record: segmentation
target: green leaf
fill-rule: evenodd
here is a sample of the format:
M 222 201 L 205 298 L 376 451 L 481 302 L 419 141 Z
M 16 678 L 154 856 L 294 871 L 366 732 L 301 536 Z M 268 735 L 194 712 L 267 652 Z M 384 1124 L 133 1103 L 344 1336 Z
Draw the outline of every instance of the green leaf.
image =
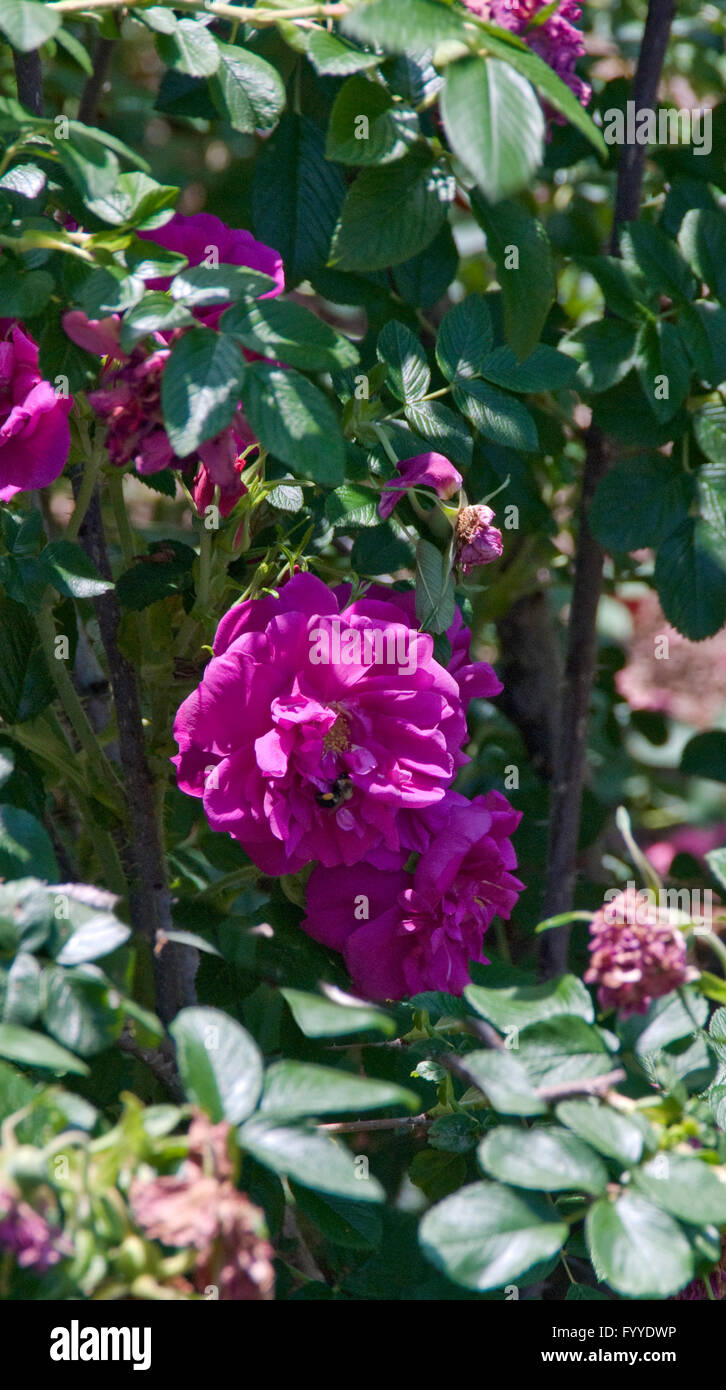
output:
M 378 337 L 376 350 L 379 361 L 388 365 L 387 386 L 400 402 L 415 402 L 425 395 L 430 386 L 430 372 L 425 352 L 415 335 L 403 324 L 396 320 L 390 320 L 384 327 Z
M 634 1172 L 634 1181 L 638 1189 L 649 1199 L 674 1216 L 691 1224 L 698 1225 L 713 1223 L 719 1226 L 726 1224 L 726 1186 L 708 1163 L 673 1152 L 660 1152 L 648 1163 Z
M 326 498 L 325 513 L 328 520 L 335 526 L 355 527 L 362 526 L 367 527 L 379 525 L 378 504 L 380 494 L 368 487 L 352 484 L 346 484 L 341 488 L 337 489 Z
M 235 1125 L 246 1119 L 255 1108 L 262 1088 L 263 1076 L 262 1057 L 253 1039 L 243 1027 L 228 1015 L 214 1008 L 191 1007 L 183 1009 L 174 1019 L 169 1030 L 176 1045 L 179 1070 L 188 1098 L 206 1111 L 215 1124 L 224 1119 Z
M 406 0 L 405 4 L 391 5 L 388 0 L 374 0 L 374 3 L 358 6 L 343 18 L 342 29 L 344 33 L 362 42 L 381 47 L 386 53 L 406 55 L 410 50 L 417 52 L 436 47 L 448 40 L 465 38 L 464 22 L 467 16 L 432 0 Z
M 548 237 L 542 224 L 517 203 L 504 201 L 491 208 L 480 195 L 475 193 L 472 199 L 472 208 L 487 237 L 487 250 L 495 264 L 504 307 L 504 326 L 507 339 L 518 358 L 526 358 L 536 346 L 556 295 L 556 269 Z
M 700 447 L 708 459 L 718 464 L 726 464 L 726 407 L 721 403 L 710 403 L 695 414 L 693 423 L 695 436 Z
M 345 77 L 352 73 L 377 66 L 382 60 L 376 55 L 363 51 L 346 42 L 338 35 L 315 27 L 310 31 L 307 48 L 307 55 L 318 74 L 333 77 Z
M 575 255 L 576 262 L 593 277 L 601 290 L 608 309 L 631 324 L 642 323 L 648 301 L 652 296 L 641 272 L 634 268 L 627 268 L 619 258 L 600 255 L 596 256 Z
M 24 1026 L 31 1026 L 37 1017 L 40 1009 L 42 968 L 34 956 L 20 951 L 15 957 L 5 979 L 5 997 L 2 1012 L 2 1022 Z
M 42 552 L 39 561 L 45 579 L 61 594 L 78 599 L 92 598 L 113 588 L 113 583 L 103 578 L 79 545 L 64 539 L 59 539 L 50 542 Z
M 620 553 L 658 545 L 687 518 L 693 495 L 693 480 L 676 459 L 659 454 L 637 455 L 611 469 L 600 482 L 589 513 L 589 523 L 594 535 L 607 550 Z
M 453 411 L 439 401 L 420 401 L 408 403 L 405 412 L 406 419 L 414 431 L 438 452 L 442 453 L 461 468 L 468 468 L 472 461 L 473 443 L 471 435 L 459 416 Z
M 3 316 L 9 318 L 21 318 L 32 317 L 42 311 L 54 289 L 54 281 L 52 276 L 43 270 L 32 270 L 23 274 L 20 264 L 4 257 L 0 267 L 0 300 L 3 310 Z
M 569 1285 L 565 1297 L 565 1301 L 611 1301 L 606 1293 L 587 1285 L 574 1283 Z
M 264 1112 L 272 1112 L 278 1117 L 292 1118 L 377 1109 L 394 1105 L 415 1110 L 419 1104 L 418 1097 L 412 1092 L 392 1083 L 370 1079 L 328 1067 L 285 1060 L 275 1064 L 267 1069 L 260 1109 Z
M 700 641 L 717 633 L 726 621 L 726 545 L 714 528 L 701 518 L 687 517 L 663 542 L 658 550 L 654 578 L 663 611 L 668 621 L 685 636 L 694 641 Z
M 448 65 L 444 90 L 441 100 L 441 112 L 445 130 L 451 148 L 488 199 L 495 203 L 526 187 L 542 160 L 545 122 L 541 106 L 530 82 L 511 66 L 494 58 L 470 57 Z
M 200 327 L 187 332 L 174 346 L 166 365 L 162 380 L 162 404 L 165 427 L 175 453 L 181 458 L 193 453 L 202 442 L 213 437 L 230 424 L 238 406 L 245 368 L 241 352 L 232 340 L 209 329 Z
M 161 185 L 143 172 L 133 171 L 121 175 L 114 184 L 101 195 L 89 201 L 88 206 L 94 214 L 109 225 L 121 227 L 131 223 L 140 230 L 152 230 L 166 223 L 170 218 L 180 190 L 175 186 Z M 146 257 L 153 248 L 144 242 L 143 249 Z M 165 269 L 156 273 L 163 274 L 170 273 Z
M 419 123 L 415 112 L 409 108 L 395 104 L 392 95 L 380 83 L 357 74 L 349 78 L 339 91 L 330 114 L 326 142 L 326 158 L 342 163 L 361 166 L 387 164 L 402 157 L 419 136 Z
M 420 1225 L 420 1241 L 425 1255 L 455 1283 L 481 1291 L 497 1288 L 515 1281 L 532 1266 L 556 1253 L 568 1237 L 567 1223 L 556 1220 L 552 1206 L 545 1198 L 522 1194 L 498 1183 L 480 1182 L 465 1187 L 427 1212 Z
M 636 347 L 635 363 L 649 406 L 658 419 L 663 422 L 670 420 L 683 403 L 688 393 L 691 374 L 691 364 L 685 346 L 677 328 L 671 323 L 661 320 L 654 324 L 649 322 L 641 329 Z
M 108 982 L 95 966 L 86 966 L 84 970 L 70 971 L 48 966 L 43 975 L 44 999 L 41 1016 L 45 1028 L 62 1045 L 83 1056 L 93 1056 L 111 1045 L 123 1025 L 119 1003 L 113 1009 L 110 1003 Z
M 209 83 L 210 94 L 221 115 L 237 131 L 244 134 L 256 132 L 269 132 L 275 128 L 285 105 L 285 90 L 283 82 L 276 68 L 252 51 L 227 44 L 217 43 L 219 65 Z
M 520 400 L 480 380 L 468 380 L 465 386 L 455 386 L 453 392 L 455 403 L 484 437 L 501 446 L 524 452 L 538 452 L 539 444 L 536 426 L 530 413 Z
M 395 1021 L 390 1015 L 375 1007 L 358 1001 L 347 1003 L 336 1002 L 323 996 L 284 987 L 281 992 L 289 1006 L 297 1025 L 307 1037 L 337 1037 L 370 1030 L 375 1030 L 391 1037 L 395 1031 Z
M 406 531 L 396 523 L 395 518 L 391 518 L 384 524 L 361 531 L 356 538 L 351 555 L 351 564 L 355 572 L 362 575 L 372 575 L 387 574 L 404 567 L 411 567 L 414 559 L 413 547 Z
M 643 1148 L 643 1134 L 638 1125 L 609 1106 L 594 1100 L 582 1100 L 574 1099 L 561 1102 L 556 1108 L 557 1118 L 601 1153 L 613 1158 L 628 1167 L 638 1162 Z
M 489 53 L 515 68 L 546 98 L 547 103 L 564 115 L 568 122 L 583 134 L 603 158 L 608 158 L 609 152 L 602 134 L 572 91 L 554 71 L 552 67 L 535 53 L 518 36 L 507 34 L 486 22 L 479 22 L 479 27 L 484 31 L 483 42 Z
M 274 299 L 266 299 L 250 304 L 238 305 L 226 312 L 219 327 L 242 342 L 244 346 L 260 354 L 312 372 L 329 372 L 357 365 L 360 356 L 353 343 L 299 303 Z
M 674 244 L 662 228 L 642 221 L 625 224 L 620 233 L 620 249 L 626 268 L 641 272 L 650 289 L 659 291 L 678 301 L 690 301 L 696 294 L 696 283 L 688 267 Z
M 524 1066 L 532 1085 L 537 1088 L 607 1074 L 616 1065 L 600 1030 L 588 1025 L 582 1018 L 564 1015 L 551 1018 L 544 1022 L 532 1024 L 522 1030 L 519 1035 L 518 1059 Z
M 380 1244 L 383 1232 L 382 1214 L 379 1208 L 371 1204 L 328 1195 L 323 1197 L 292 1181 L 290 1185 L 296 1205 L 308 1220 L 312 1222 L 327 1240 L 346 1249 L 369 1251 Z
M 574 976 L 566 975 L 560 978 L 540 984 L 492 989 L 476 985 L 468 985 L 464 991 L 465 998 L 475 1011 L 501 1030 L 513 1027 L 524 1028 L 533 1023 L 540 1022 L 563 1015 L 577 1016 L 591 1023 L 594 1018 L 594 1009 L 590 995 L 582 982 Z
M 484 296 L 480 294 L 471 294 L 450 309 L 443 318 L 439 327 L 436 346 L 436 359 L 446 379 L 453 382 L 461 382 L 478 375 L 490 353 L 493 342 L 493 328 L 490 312 Z
M 27 52 L 39 48 L 56 33 L 62 22 L 62 16 L 43 3 L 37 3 L 33 0 L 0 0 L 0 29 L 6 36 L 10 44 L 21 52 Z
M 224 264 L 213 266 L 202 264 L 180 271 L 170 285 L 170 293 L 173 300 L 182 301 L 188 306 L 201 307 L 223 304 L 246 297 L 263 295 L 274 289 L 275 283 L 272 277 L 246 267 Z
M 0 1023 L 0 1056 L 22 1064 L 59 1073 L 72 1073 L 76 1075 L 86 1076 L 90 1073 L 87 1064 L 53 1041 L 37 1031 L 10 1024 Z
M 726 888 L 726 849 L 718 849 L 707 851 L 705 858 L 712 873 L 725 890 Z
M 722 782 L 726 782 L 726 731 L 714 730 L 696 735 L 689 740 L 684 749 L 681 758 L 680 771 L 685 774 Z
M 120 344 L 123 351 L 130 353 L 137 344 L 150 334 L 156 332 L 171 332 L 179 328 L 193 327 L 196 322 L 192 314 L 181 304 L 173 302 L 165 292 L 150 292 L 124 314 L 121 325 Z
M 353 1157 L 347 1149 L 310 1127 L 287 1125 L 274 1117 L 254 1117 L 238 1130 L 240 1146 L 265 1166 L 315 1190 L 364 1202 L 381 1201 L 385 1194 L 376 1179 L 359 1177 Z
M 372 271 L 398 265 L 428 247 L 443 224 L 455 190 L 453 180 L 432 165 L 429 149 L 417 147 L 394 165 L 364 169 L 347 193 L 333 244 L 329 263 L 341 271 Z
M 678 245 L 689 264 L 701 280 L 709 286 L 717 298 L 723 301 L 726 297 L 726 220 L 722 212 L 708 209 L 692 208 L 685 215 L 678 234 Z
M 246 416 L 255 435 L 274 456 L 289 467 L 295 476 L 311 479 L 323 485 L 334 487 L 342 483 L 345 457 L 344 442 L 336 412 L 326 396 L 315 386 L 300 374 L 264 363 L 254 362 L 248 366 L 242 393 Z
M 490 1132 L 478 1147 L 479 1164 L 496 1179 L 520 1187 L 550 1191 L 583 1191 L 595 1196 L 603 1195 L 608 1181 L 607 1169 L 600 1159 L 586 1143 L 566 1130 L 551 1126 L 520 1130 L 508 1125 L 500 1125 Z
M 136 611 L 141 611 L 156 602 L 173 594 L 185 592 L 193 586 L 192 568 L 197 555 L 191 547 L 175 540 L 164 540 L 151 545 L 148 555 L 137 557 L 131 568 L 120 575 L 116 587 L 117 598 L 122 607 Z
M 455 595 L 449 553 L 443 553 L 432 543 L 422 538 L 418 542 L 416 550 L 416 616 L 421 629 L 433 633 L 445 633 L 453 622 L 455 615 Z
M 255 164 L 252 198 L 255 236 L 278 249 L 283 259 L 288 288 L 312 277 L 327 265 L 334 232 L 345 194 L 345 187 L 340 170 L 325 158 L 324 135 L 309 118 L 286 112 L 272 137 L 267 141 Z
M 99 959 L 111 953 L 128 940 L 131 934 L 131 929 L 119 920 L 110 912 L 92 910 L 91 915 L 76 928 L 68 937 L 56 957 L 57 964 L 61 966 L 74 966 Z
M 35 624 L 26 608 L 0 592 L 0 625 L 3 635 L 3 654 L 0 663 L 0 717 L 7 724 L 21 723 L 36 716 L 51 702 L 55 694 L 55 687 L 50 676 Z
M 214 36 L 204 24 L 191 19 L 181 19 L 176 25 L 172 33 L 159 35 L 157 42 L 158 54 L 166 64 L 188 75 L 198 77 L 208 77 L 216 72 L 220 64 L 219 46 Z
M 612 1202 L 601 1198 L 588 1212 L 586 1223 L 587 1240 L 596 1275 L 626 1297 L 660 1299 L 666 1298 L 685 1285 L 693 1275 L 694 1263 L 693 1251 L 685 1234 L 676 1222 L 658 1208 L 634 1193 L 625 1193 Z
M 43 825 L 25 809 L 11 805 L 0 806 L 0 877 L 10 880 L 21 879 L 31 874 L 51 882 L 57 881 L 58 869 L 51 841 Z
M 571 356 L 579 363 L 578 380 L 582 390 L 597 393 L 608 390 L 626 377 L 634 364 L 637 338 L 636 330 L 630 324 L 608 318 L 585 325 L 568 336 L 561 344 L 562 352 Z
M 576 365 L 562 353 L 545 345 L 539 345 L 524 361 L 518 362 L 513 350 L 508 347 L 499 347 L 486 357 L 480 368 L 482 374 L 487 380 L 514 392 L 533 393 L 558 390 L 571 382 L 576 370 Z
M 467 1053 L 464 1062 L 467 1075 L 485 1092 L 493 1108 L 501 1114 L 529 1116 L 546 1113 L 547 1105 L 537 1095 L 530 1083 L 525 1070 L 509 1051 L 487 1050 Z
M 670 1043 L 691 1036 L 695 1029 L 704 1025 L 709 1011 L 706 999 L 688 985 L 678 992 L 653 1001 L 645 1015 L 635 1015 L 619 1022 L 618 1029 L 626 1049 L 635 1051 L 636 1055 L 641 1057 L 665 1047 Z
M 119 182 L 120 168 L 115 154 L 82 127 L 73 133 L 72 138 L 56 138 L 55 145 L 58 157 L 69 177 L 90 206 L 109 194 Z

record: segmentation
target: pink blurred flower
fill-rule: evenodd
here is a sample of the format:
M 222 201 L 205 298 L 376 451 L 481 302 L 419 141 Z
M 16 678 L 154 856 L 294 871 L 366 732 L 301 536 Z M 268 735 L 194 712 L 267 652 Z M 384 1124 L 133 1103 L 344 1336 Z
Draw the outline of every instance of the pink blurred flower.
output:
M 188 1158 L 179 1174 L 145 1180 L 137 1177 L 131 1186 L 130 1203 L 134 1219 L 147 1236 L 173 1247 L 193 1246 L 199 1253 L 195 1265 L 194 1286 L 201 1293 L 214 1284 L 221 1300 L 256 1301 L 271 1299 L 274 1286 L 273 1251 L 264 1234 L 264 1216 L 232 1182 L 232 1166 L 226 1146 L 231 1127 L 225 1122 L 215 1125 L 198 1112 L 190 1125 Z
M 328 867 L 409 849 L 409 821 L 402 815 L 440 802 L 465 758 L 460 749 L 466 735 L 464 700 L 457 679 L 434 660 L 432 637 L 413 628 L 395 593 L 388 601 L 368 594 L 350 605 L 345 587 L 335 594 L 311 574 L 297 574 L 278 594 L 234 606 L 219 624 L 212 658 L 198 687 L 178 709 L 174 732 L 180 751 L 175 760 L 181 790 L 202 798 L 211 828 L 233 834 L 264 873 L 291 873 L 316 858 Z M 490 666 L 466 662 L 459 643 L 458 658 L 469 693 L 501 689 Z
M 712 827 L 689 825 L 674 828 L 665 839 L 655 842 L 644 848 L 645 856 L 660 876 L 667 875 L 677 854 L 686 853 L 696 859 L 703 859 L 710 850 L 722 847 L 726 842 L 726 823 L 722 822 Z
M 694 977 L 694 971 L 687 965 L 685 937 L 670 916 L 656 901 L 647 899 L 644 893 L 629 888 L 618 893 L 595 916 L 590 927 L 590 966 L 584 977 L 585 982 L 598 985 L 598 1001 L 604 1010 L 617 1009 L 625 1018 L 634 1013 L 644 1014 L 653 1000 L 668 994 Z
M 456 523 L 456 562 L 465 576 L 478 567 L 493 561 L 501 556 L 503 547 L 501 531 L 492 524 L 495 515 L 493 510 L 485 504 L 476 504 L 464 508 L 459 512 Z
M 726 704 L 726 629 L 704 641 L 692 642 L 670 626 L 663 614 L 656 594 L 651 591 L 625 604 L 632 616 L 633 630 L 627 646 L 627 663 L 615 676 L 616 688 L 632 708 L 661 712 L 699 729 L 711 728 Z
M 38 369 L 38 347 L 18 321 L 0 320 L 0 501 L 8 501 L 18 492 L 45 487 L 61 475 L 71 446 L 68 415 L 73 403 L 71 397 L 61 397 L 48 381 L 43 380 Z
M 412 875 L 402 870 L 385 872 L 365 862 L 351 868 L 314 869 L 307 886 L 308 915 L 302 924 L 305 931 L 321 943 L 343 953 L 355 990 L 365 997 L 377 1000 L 405 998 L 426 990 L 440 990 L 459 995 L 470 980 L 469 962 L 487 962 L 482 953 L 483 937 L 495 914 L 507 920 L 524 885 L 511 873 L 517 860 L 510 838 L 521 818 L 502 794 L 493 791 L 470 802 L 453 791 L 421 817 L 428 820 L 431 838 Z
M 415 487 L 426 486 L 432 488 L 440 499 L 447 499 L 454 495 L 462 485 L 462 476 L 450 461 L 444 456 L 435 452 L 430 452 L 399 461 L 397 465 L 402 481 L 389 481 L 384 486 L 378 507 L 379 515 L 385 519 L 391 515 L 397 503 L 406 492 Z
M 66 1252 L 61 1232 L 52 1228 L 42 1215 L 10 1189 L 0 1187 L 0 1248 L 12 1252 L 20 1268 L 34 1268 L 40 1273 L 45 1272 L 59 1261 Z
M 582 35 L 575 26 L 581 15 L 581 7 L 573 0 L 561 0 L 555 11 L 542 22 L 536 23 L 540 13 L 549 8 L 550 0 L 462 0 L 469 10 L 496 25 L 520 36 L 536 54 L 543 59 L 572 91 L 583 105 L 587 105 L 592 89 L 576 73 L 576 60 L 586 52 Z M 560 122 L 564 119 L 551 111 L 552 118 Z

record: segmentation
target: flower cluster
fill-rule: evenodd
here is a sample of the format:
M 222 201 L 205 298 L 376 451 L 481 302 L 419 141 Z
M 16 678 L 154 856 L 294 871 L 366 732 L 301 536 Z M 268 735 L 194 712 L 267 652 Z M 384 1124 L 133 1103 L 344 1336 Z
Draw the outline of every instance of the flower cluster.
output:
M 99 388 L 88 395 L 96 414 L 106 422 L 108 455 L 116 466 L 132 464 L 141 475 L 153 474 L 167 467 L 183 469 L 197 466 L 192 491 L 200 515 L 211 502 L 218 486 L 220 513 L 227 516 L 246 489 L 239 476 L 244 468 L 243 453 L 257 443 L 240 406 L 229 426 L 213 439 L 204 441 L 193 458 L 177 458 L 164 428 L 161 395 L 162 377 L 176 333 L 150 334 L 152 346 L 138 345 L 129 355 L 120 348 L 121 317 L 117 315 L 94 321 L 78 310 L 70 310 L 63 318 L 65 332 L 78 346 L 106 357 Z M 201 213 L 186 217 L 178 213 L 161 228 L 139 234 L 167 249 L 184 255 L 191 267 L 205 263 L 213 251 L 216 263 L 244 266 L 269 276 L 275 285 L 261 297 L 277 296 L 284 287 L 284 274 L 279 254 L 242 229 L 230 228 L 214 215 Z M 215 329 L 227 304 L 196 308 L 195 316 L 204 325 Z M 148 281 L 148 289 L 167 290 L 171 279 L 167 277 Z
M 59 1261 L 66 1252 L 62 1245 L 60 1233 L 52 1228 L 43 1216 L 26 1202 L 12 1188 L 1 1186 L 0 1191 L 0 1250 L 10 1251 L 20 1268 L 32 1268 L 39 1273 L 44 1273 Z
M 70 396 L 59 394 L 50 382 L 43 379 L 38 368 L 38 347 L 19 322 L 2 319 L 0 323 L 0 501 L 9 501 L 17 492 L 45 487 L 59 477 L 66 463 L 70 446 L 68 416 L 72 403 Z
M 581 9 L 575 0 L 562 0 L 554 7 L 546 0 L 464 0 L 464 4 L 471 11 L 524 39 L 530 48 L 543 59 L 572 91 L 583 105 L 587 105 L 592 90 L 576 73 L 576 60 L 585 53 L 581 32 L 575 27 L 581 16 Z M 542 11 L 551 11 L 544 19 L 540 18 Z
M 172 1247 L 193 1247 L 198 1252 L 194 1272 L 194 1286 L 199 1293 L 215 1285 L 221 1300 L 256 1301 L 272 1299 L 274 1286 L 273 1251 L 264 1234 L 264 1220 L 261 1212 L 232 1183 L 233 1170 L 227 1147 L 230 1126 L 225 1121 L 215 1125 L 199 1112 L 190 1124 L 188 1156 L 181 1173 L 148 1179 L 136 1178 L 131 1186 L 130 1203 L 135 1222 L 148 1236 Z
M 687 964 L 685 938 L 666 911 L 643 895 L 629 889 L 618 894 L 594 915 L 590 928 L 590 964 L 584 981 L 598 986 L 598 1001 L 604 1010 L 617 1009 L 625 1018 L 635 1013 L 644 1014 L 653 1000 L 669 993 L 692 978 L 693 972 Z
M 180 707 L 175 724 L 179 786 L 202 800 L 209 824 L 234 836 L 264 873 L 290 874 L 318 860 L 311 884 L 306 930 L 343 952 L 359 988 L 376 997 L 398 997 L 425 986 L 460 991 L 468 977 L 468 960 L 481 958 L 481 939 L 495 912 L 508 917 L 521 885 L 510 873 L 516 861 L 508 839 L 519 817 L 498 793 L 471 803 L 452 791 L 454 776 L 465 762 L 466 710 L 471 698 L 496 696 L 502 688 L 490 665 L 469 660 L 470 635 L 458 614 L 448 635 L 452 650 L 447 670 L 434 657 L 432 636 L 417 630 L 413 594 L 374 586 L 358 599 L 346 585 L 333 592 L 311 574 L 297 574 L 274 596 L 249 601 L 232 608 L 221 621 L 201 684 Z M 423 855 L 413 877 L 403 869 L 412 853 Z M 339 907 L 329 914 L 331 895 Z M 368 901 L 361 915 L 360 895 Z

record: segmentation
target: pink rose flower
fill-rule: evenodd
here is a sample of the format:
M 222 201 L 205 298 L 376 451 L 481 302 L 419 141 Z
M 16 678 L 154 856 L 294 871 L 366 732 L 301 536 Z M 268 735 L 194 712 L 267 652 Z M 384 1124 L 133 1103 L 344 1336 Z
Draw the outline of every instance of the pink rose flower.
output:
M 475 504 L 464 508 L 459 512 L 455 527 L 456 561 L 463 574 L 467 575 L 475 568 L 493 561 L 501 556 L 503 547 L 501 531 L 492 524 L 495 513 L 490 507 L 484 504 Z
M 49 1226 L 44 1217 L 9 1188 L 0 1188 L 0 1250 L 12 1252 L 19 1268 L 33 1268 L 39 1273 L 44 1273 L 70 1252 L 60 1231 Z
M 285 283 L 282 259 L 276 250 L 255 239 L 249 231 L 229 227 L 216 216 L 206 213 L 199 213 L 186 216 L 176 212 L 171 220 L 159 228 L 137 233 L 141 238 L 149 240 L 169 250 L 185 255 L 191 267 L 208 261 L 210 254 L 214 255 L 217 263 L 243 266 L 266 275 L 275 280 L 275 286 L 260 297 L 273 297 L 284 291 Z M 196 317 L 208 326 L 215 327 L 228 305 L 222 304 L 195 310 Z M 148 282 L 148 289 L 167 290 L 171 278 L 160 278 Z
M 61 474 L 67 460 L 70 446 L 68 416 L 73 401 L 57 394 L 53 386 L 42 378 L 38 369 L 38 347 L 18 321 L 0 320 L 0 486 L 0 501 L 8 501 L 18 492 L 46 487 Z
M 274 596 L 249 601 L 232 608 L 219 624 L 212 658 L 197 689 L 182 703 L 173 728 L 180 752 L 174 760 L 181 789 L 202 799 L 211 828 L 232 834 L 264 873 L 292 873 L 316 858 L 328 867 L 377 856 L 388 867 L 392 851 L 401 854 L 411 846 L 411 814 L 441 801 L 464 757 L 460 750 L 466 735 L 463 697 L 457 678 L 433 660 L 433 638 L 415 629 L 395 594 L 385 600 L 369 594 L 350 605 L 347 586 L 335 594 L 311 574 L 298 574 Z M 471 671 L 459 638 L 458 660 L 469 690 L 497 692 L 501 688 L 490 667 Z
M 314 869 L 307 886 L 308 916 L 301 925 L 312 938 L 342 953 L 356 992 L 373 1000 L 399 999 L 432 989 L 459 995 L 470 980 L 469 962 L 487 962 L 482 953 L 482 939 L 495 914 L 507 920 L 524 885 L 511 873 L 517 862 L 510 838 L 521 817 L 502 794 L 492 791 L 471 801 L 452 791 L 433 809 L 421 813 L 433 834 L 412 875 L 403 870 L 383 871 L 363 862 L 354 868 Z
M 666 912 L 655 902 L 629 889 L 620 892 L 595 915 L 590 927 L 590 966 L 584 977 L 586 983 L 598 984 L 598 1001 L 604 1010 L 617 1009 L 625 1018 L 635 1013 L 644 1014 L 653 1000 L 668 994 L 694 977 L 694 972 L 687 964 L 686 938 Z
M 435 452 L 430 452 L 399 461 L 397 466 L 402 482 L 390 481 L 385 484 L 378 507 L 379 515 L 385 519 L 390 516 L 401 497 L 409 490 L 415 487 L 424 486 L 431 487 L 440 498 L 447 499 L 454 495 L 460 488 L 463 480 L 461 475 L 451 462 L 444 456 Z

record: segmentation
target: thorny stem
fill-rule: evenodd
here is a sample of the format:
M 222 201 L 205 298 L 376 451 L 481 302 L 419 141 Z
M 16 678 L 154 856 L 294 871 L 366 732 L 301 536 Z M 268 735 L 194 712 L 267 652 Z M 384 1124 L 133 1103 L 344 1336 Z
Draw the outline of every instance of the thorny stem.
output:
M 42 90 L 42 72 L 40 56 L 37 50 L 22 52 L 14 51 L 13 55 L 18 97 L 19 102 L 36 116 L 42 116 L 43 97 Z
M 342 18 L 352 7 L 346 3 L 319 4 L 305 5 L 287 9 L 267 10 L 246 6 L 224 3 L 220 0 L 210 0 L 209 4 L 201 0 L 172 0 L 174 10 L 197 11 L 237 23 L 249 22 L 258 27 L 274 24 L 282 20 Z M 102 10 L 124 9 L 129 10 L 145 8 L 150 0 L 52 0 L 48 8 L 62 14 L 91 13 Z M 164 6 L 164 0 L 159 0 L 160 5 Z
M 605 554 L 588 527 L 588 513 L 594 494 L 610 463 L 610 447 L 601 430 L 591 427 L 587 432 L 569 634 L 569 643 L 561 704 L 555 778 L 551 797 L 547 885 L 544 916 L 549 917 L 571 910 L 574 898 L 578 836 L 586 765 L 586 741 L 591 691 L 595 672 L 596 624 Z M 652 106 L 655 101 L 675 8 L 674 0 L 650 0 L 633 86 L 636 107 Z M 646 152 L 645 146 L 635 145 L 624 148 L 619 166 L 612 248 L 616 251 L 620 224 L 638 217 Z M 545 935 L 540 956 L 541 973 L 547 978 L 563 972 L 567 966 L 569 927 L 563 926 Z

